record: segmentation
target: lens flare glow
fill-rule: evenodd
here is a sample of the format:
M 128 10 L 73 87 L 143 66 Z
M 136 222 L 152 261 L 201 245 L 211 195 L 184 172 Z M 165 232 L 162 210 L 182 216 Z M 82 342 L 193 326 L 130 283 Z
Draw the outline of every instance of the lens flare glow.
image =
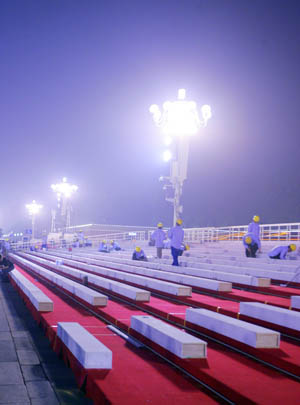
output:
M 172 154 L 170 150 L 165 150 L 167 151 L 164 151 L 163 155 L 163 159 L 165 162 L 169 162 L 172 158 Z

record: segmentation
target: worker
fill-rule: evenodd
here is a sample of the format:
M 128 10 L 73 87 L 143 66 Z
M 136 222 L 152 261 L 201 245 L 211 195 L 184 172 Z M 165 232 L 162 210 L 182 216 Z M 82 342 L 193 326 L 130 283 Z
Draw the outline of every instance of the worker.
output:
M 136 246 L 135 251 L 134 251 L 132 256 L 132 260 L 147 261 L 148 261 L 148 260 L 144 252 L 141 248 L 141 247 Z
M 110 250 L 120 251 L 121 249 L 120 245 L 116 242 L 117 241 L 112 240 L 110 242 Z
M 171 242 L 171 253 L 173 258 L 173 262 L 172 265 L 175 266 L 179 266 L 178 259 L 178 255 L 179 257 L 182 253 L 182 246 L 184 238 L 184 231 L 181 226 L 183 221 L 181 219 L 177 219 L 176 224 L 176 225 L 171 228 L 168 232 L 168 237 L 170 238 Z
M 14 269 L 14 267 L 13 263 L 4 256 L 1 253 L 0 256 L 0 262 L 1 276 L 2 282 L 9 282 L 8 273 Z
M 248 232 L 243 237 L 242 241 L 245 248 L 245 251 L 246 257 L 250 257 L 255 258 L 257 250 L 260 248 L 260 241 L 254 233 Z
M 78 240 L 79 244 L 79 247 L 84 247 L 84 235 L 82 230 L 81 229 L 77 235 Z
M 285 260 L 286 258 L 287 253 L 291 252 L 296 250 L 296 246 L 295 244 L 291 244 L 287 246 L 277 246 L 272 249 L 268 254 L 268 256 L 272 259 L 278 259 Z
M 110 251 L 108 246 L 106 242 L 106 240 L 102 240 L 102 241 L 99 246 L 98 251 L 100 252 L 109 253 Z
M 154 240 L 154 246 L 156 247 L 157 253 L 157 258 L 161 259 L 162 257 L 162 250 L 164 246 L 164 240 L 167 238 L 166 233 L 163 229 L 163 225 L 160 221 L 157 225 L 157 229 L 151 234 L 151 239 Z
M 255 235 L 259 242 L 258 248 L 259 246 L 259 252 L 261 252 L 260 234 L 260 225 L 259 227 L 260 218 L 258 215 L 254 215 L 251 223 L 249 223 L 248 228 L 248 233 L 251 233 Z

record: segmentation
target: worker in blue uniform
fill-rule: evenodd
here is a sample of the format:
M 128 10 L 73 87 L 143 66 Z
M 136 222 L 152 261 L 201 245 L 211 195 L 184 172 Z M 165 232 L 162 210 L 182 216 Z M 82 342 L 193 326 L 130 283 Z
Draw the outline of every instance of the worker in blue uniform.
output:
M 176 224 L 176 225 L 171 228 L 168 232 L 168 237 L 170 238 L 171 244 L 171 253 L 173 258 L 173 262 L 172 265 L 175 266 L 179 266 L 178 258 L 182 253 L 182 246 L 184 238 L 184 231 L 182 228 L 182 222 L 184 222 L 180 219 L 177 219 Z
M 260 241 L 254 233 L 248 232 L 243 237 L 242 241 L 245 248 L 245 253 L 247 257 L 251 257 L 255 258 L 256 257 L 256 253 L 257 251 L 260 247 L 261 246 Z
M 144 252 L 141 248 L 137 246 L 134 251 L 132 256 L 132 260 L 147 261 L 148 261 L 148 260 Z
M 157 229 L 151 234 L 151 238 L 154 242 L 157 252 L 157 258 L 162 258 L 162 250 L 164 246 L 164 240 L 167 238 L 166 233 L 163 229 L 163 225 L 160 221 L 157 225 Z
M 259 227 L 260 218 L 258 215 L 254 215 L 253 218 L 252 222 L 248 224 L 248 233 L 251 233 L 255 235 L 259 242 L 259 252 L 261 252 L 260 234 L 260 225 Z
M 291 252 L 296 250 L 296 246 L 295 244 L 291 244 L 287 246 L 277 246 L 272 249 L 268 254 L 268 256 L 272 259 L 278 259 L 285 260 L 286 258 L 287 253 Z
M 102 241 L 99 245 L 98 251 L 100 252 L 109 253 L 110 251 L 110 250 L 106 242 L 106 240 L 102 240 Z
M 120 251 L 121 249 L 120 245 L 115 240 L 111 240 L 110 243 L 110 250 Z

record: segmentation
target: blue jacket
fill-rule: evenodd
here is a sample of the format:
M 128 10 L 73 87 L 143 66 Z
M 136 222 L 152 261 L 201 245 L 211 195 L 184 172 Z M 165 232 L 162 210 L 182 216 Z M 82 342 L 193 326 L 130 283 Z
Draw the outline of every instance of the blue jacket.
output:
M 141 252 L 134 251 L 133 255 L 132 256 L 132 260 L 147 260 L 147 258 L 143 250 L 139 251 Z
M 107 244 L 102 242 L 101 242 L 99 246 L 99 247 L 98 251 L 101 252 L 108 252 L 110 251 Z
M 171 242 L 171 247 L 182 250 L 181 249 L 184 238 L 184 231 L 181 226 L 177 225 L 173 227 L 168 231 L 168 237 L 170 238 Z
M 260 228 L 259 223 L 253 222 L 251 222 L 248 226 L 248 233 L 253 233 L 260 241 Z
M 165 247 L 163 242 L 166 238 L 166 232 L 159 228 L 152 233 L 151 238 L 151 239 L 155 241 L 155 246 L 161 248 Z
M 260 239 L 253 233 L 249 232 L 244 235 L 242 241 L 243 239 L 243 245 L 247 248 L 248 246 L 246 242 L 245 243 L 245 239 L 248 237 L 251 237 L 252 240 L 251 245 L 254 245 L 256 243 L 260 249 L 261 245 Z
M 275 246 L 268 254 L 268 256 L 271 258 L 280 254 L 280 259 L 286 260 L 286 255 L 288 252 L 289 247 L 287 246 Z

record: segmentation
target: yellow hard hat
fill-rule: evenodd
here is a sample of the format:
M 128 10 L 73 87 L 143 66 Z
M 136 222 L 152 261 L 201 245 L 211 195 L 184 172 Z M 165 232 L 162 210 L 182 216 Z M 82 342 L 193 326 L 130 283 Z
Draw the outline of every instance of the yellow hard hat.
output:
M 113 243 L 114 241 L 115 240 L 111 240 L 110 243 Z
M 190 250 L 190 247 L 187 243 L 185 246 L 186 250 Z
M 136 252 L 140 252 L 141 251 L 141 247 L 136 246 L 138 247 L 135 248 Z
M 179 225 L 182 225 L 183 222 L 182 219 L 177 219 L 176 223 Z
M 257 223 L 258 222 L 260 221 L 260 217 L 258 215 L 254 215 L 253 217 L 253 221 Z
M 158 228 L 162 228 L 163 226 L 163 225 L 160 221 L 157 225 Z
M 102 243 L 106 243 L 106 240 L 102 240 Z
M 292 251 L 295 251 L 296 249 L 296 245 L 294 244 L 290 244 L 289 246 Z
M 253 239 L 249 236 L 245 238 L 245 240 L 246 244 L 251 244 L 252 240 Z

